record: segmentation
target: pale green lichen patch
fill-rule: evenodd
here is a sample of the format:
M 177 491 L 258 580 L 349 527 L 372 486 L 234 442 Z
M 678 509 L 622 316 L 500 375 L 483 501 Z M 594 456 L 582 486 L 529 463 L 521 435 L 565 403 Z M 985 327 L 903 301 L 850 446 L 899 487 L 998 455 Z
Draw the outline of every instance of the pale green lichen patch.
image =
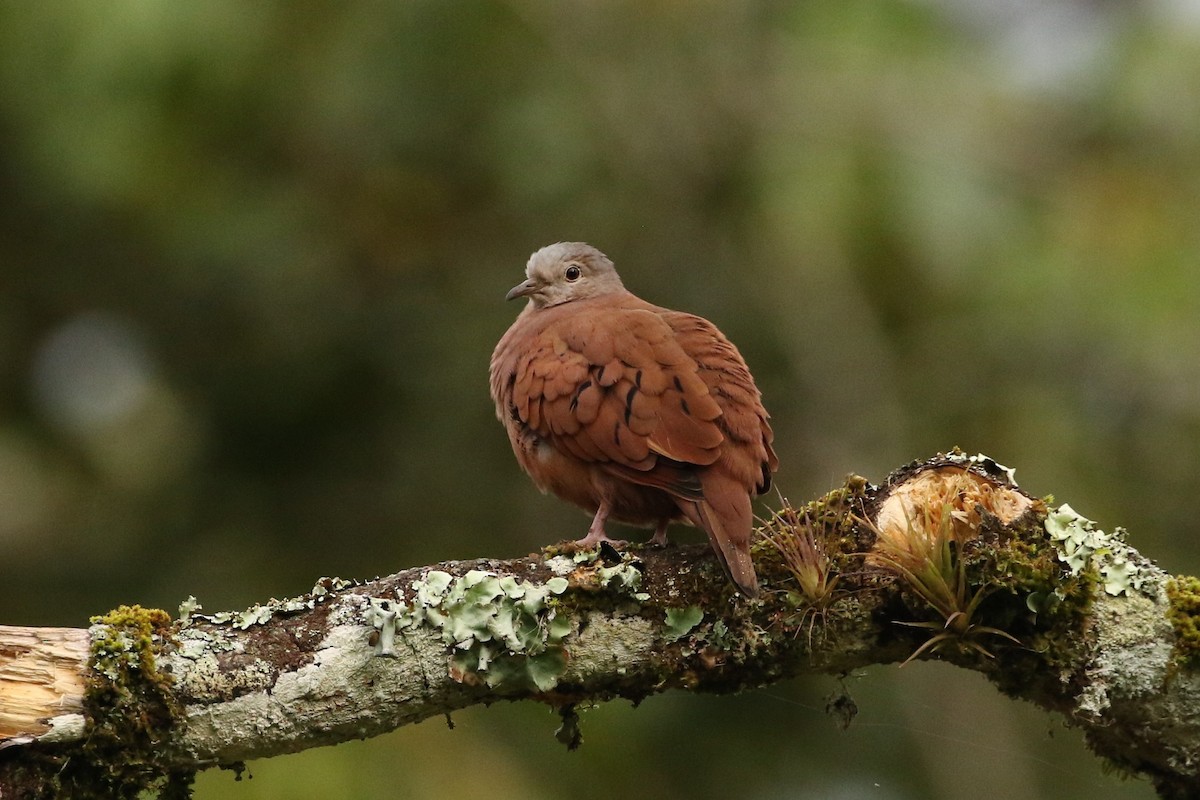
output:
M 1082 516 L 1068 505 L 1064 504 L 1048 513 L 1044 526 L 1059 554 L 1059 559 L 1066 564 L 1072 576 L 1078 575 L 1089 567 L 1094 567 L 1100 576 L 1107 594 L 1117 596 L 1142 590 L 1152 576 L 1133 560 L 1134 551 L 1124 542 L 1126 531 L 1119 527 L 1108 533 L 1098 528 L 1095 522 Z
M 557 555 L 546 559 L 545 563 L 552 573 L 558 576 L 565 576 L 571 574 L 576 568 L 577 562 L 570 557 L 562 555 Z
M 310 591 L 309 596 L 318 600 L 334 595 L 346 589 L 359 585 L 358 581 L 346 579 L 334 576 L 336 577 L 321 577 Z
M 382 656 L 394 656 L 394 642 L 397 629 L 399 612 L 394 601 L 377 598 L 369 598 L 365 621 L 380 633 L 376 645 L 376 654 Z
M 241 611 L 224 611 L 209 615 L 200 613 L 203 608 L 194 596 L 190 596 L 179 606 L 179 621 L 184 627 L 195 619 L 219 625 L 230 625 L 237 630 L 246 630 L 253 626 L 267 623 L 277 614 L 287 614 L 314 609 L 316 605 L 333 597 L 339 592 L 356 585 L 353 581 L 335 577 L 322 577 L 307 595 L 279 600 L 273 598 L 265 604 L 258 604 Z
M 684 608 L 668 608 L 665 613 L 665 626 L 664 635 L 667 641 L 674 642 L 687 636 L 703 619 L 703 610 L 697 606 L 689 606 Z
M 624 555 L 625 560 L 611 566 L 605 566 L 600 559 L 600 548 L 595 548 L 568 555 L 558 554 L 546 559 L 546 565 L 558 578 L 568 578 L 571 585 L 578 589 L 610 589 L 638 601 L 649 600 L 649 595 L 641 591 L 642 573 L 640 561 Z
M 395 630 L 402 631 L 426 625 L 438 630 L 444 643 L 451 648 L 450 673 L 455 679 L 467 684 L 484 683 L 490 687 L 516 691 L 532 688 L 543 692 L 554 688 L 567 663 L 562 641 L 575 627 L 569 615 L 559 608 L 555 598 L 568 588 L 568 580 L 557 576 L 541 584 L 475 569 L 458 578 L 436 569 L 412 584 L 414 595 L 412 603 L 396 607 Z M 373 627 L 380 618 L 378 611 L 369 611 Z
M 734 649 L 738 643 L 737 637 L 733 635 L 725 621 L 718 619 L 711 627 L 707 640 L 709 644 L 721 651 L 729 651 Z
M 178 619 L 180 623 L 185 625 L 189 623 L 193 615 L 197 614 L 203 608 L 195 596 L 189 595 L 187 599 L 180 603 L 178 610 Z
M 955 449 L 944 455 L 947 461 L 969 467 L 978 467 L 990 475 L 1004 475 L 1011 486 L 1016 486 L 1015 469 L 1001 464 L 994 459 L 984 454 L 969 455 L 959 450 Z
M 601 587 L 628 593 L 633 599 L 641 601 L 649 599 L 649 593 L 637 591 L 640 587 L 642 578 L 642 571 L 628 561 L 613 566 L 600 568 L 596 572 L 597 579 Z

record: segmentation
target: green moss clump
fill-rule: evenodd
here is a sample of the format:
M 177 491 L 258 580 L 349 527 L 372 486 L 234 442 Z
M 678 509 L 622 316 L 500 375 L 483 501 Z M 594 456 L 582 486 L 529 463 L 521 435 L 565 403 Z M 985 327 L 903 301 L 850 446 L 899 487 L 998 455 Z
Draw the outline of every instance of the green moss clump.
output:
M 792 640 L 804 633 L 803 639 L 811 647 L 816 633 L 841 614 L 842 603 L 853 593 L 841 580 L 850 575 L 850 583 L 857 583 L 856 577 L 862 575 L 863 553 L 869 549 L 873 535 L 861 522 L 873 488 L 862 476 L 850 475 L 843 486 L 814 501 L 795 508 L 783 497 L 783 506 L 759 526 L 751 552 L 763 584 L 783 591 L 782 598 L 771 626 L 773 630 L 784 631 Z
M 145 609 L 138 605 L 128 606 L 123 605 L 104 615 L 91 617 L 90 621 L 93 626 L 90 656 L 92 668 L 110 681 L 116 681 L 131 669 L 137 670 L 148 676 L 155 676 L 155 680 L 163 680 L 157 671 L 154 653 L 154 639 L 167 633 L 171 624 L 171 618 L 167 612 L 159 609 Z
M 92 773 L 86 777 L 102 797 L 136 797 L 148 789 L 176 796 L 186 796 L 192 773 L 173 774 L 169 762 L 170 744 L 183 721 L 182 709 L 174 695 L 172 675 L 158 668 L 156 655 L 170 639 L 172 621 L 168 612 L 136 606 L 120 606 L 104 615 L 92 617 L 90 661 L 91 671 L 84 705 L 87 718 L 89 755 L 81 760 L 89 762 Z
M 20 768 L 10 773 L 20 797 L 36 800 L 69 797 L 75 800 L 131 800 L 154 797 L 164 800 L 182 800 L 189 797 L 195 770 L 177 768 L 172 757 L 172 746 L 183 722 L 182 708 L 174 696 L 172 676 L 159 668 L 156 655 L 171 644 L 172 622 L 167 612 L 127 605 L 91 619 L 89 672 L 84 703 L 87 733 L 83 742 L 28 750 Z
M 1006 526 L 990 515 L 983 520 L 981 536 L 966 547 L 968 579 L 974 586 L 987 587 L 989 592 L 980 609 L 990 624 L 1002 629 L 1021 641 L 1023 648 L 1007 648 L 996 654 L 1003 664 L 988 672 L 1002 691 L 1018 696 L 1046 676 L 1072 671 L 1078 660 L 1078 650 L 1087 644 L 1086 623 L 1101 576 L 1093 564 L 1073 574 L 1043 527 L 1044 511 L 1037 510 Z
M 835 572 L 843 571 L 861 559 L 861 554 L 869 549 L 871 542 L 859 539 L 864 529 L 859 525 L 871 487 L 865 478 L 851 474 L 843 487 L 828 492 L 825 496 L 794 509 L 784 498 L 784 508 L 762 527 L 752 546 L 752 554 L 757 568 L 771 578 L 785 582 L 791 574 L 777 545 L 771 542 L 768 534 L 790 521 L 793 527 L 802 523 L 818 534 L 823 548 L 831 560 Z
M 1200 578 L 1192 576 L 1179 576 L 1168 581 L 1166 587 L 1169 605 L 1167 614 L 1176 634 L 1176 651 L 1182 662 L 1194 665 L 1200 663 Z

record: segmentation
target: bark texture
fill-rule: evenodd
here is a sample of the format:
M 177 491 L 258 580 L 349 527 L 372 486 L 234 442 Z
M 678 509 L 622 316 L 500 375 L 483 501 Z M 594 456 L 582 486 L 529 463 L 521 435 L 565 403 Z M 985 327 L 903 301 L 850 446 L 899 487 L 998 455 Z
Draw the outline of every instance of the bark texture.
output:
M 762 599 L 748 602 L 729 585 L 707 547 L 546 552 L 523 559 L 456 562 L 412 569 L 364 584 L 324 578 L 305 596 L 208 616 L 189 600 L 174 621 L 161 612 L 126 607 L 94 619 L 90 630 L 0 628 L 0 797 L 132 797 L 148 788 L 183 797 L 194 771 L 373 735 L 478 703 L 527 698 L 562 710 L 560 739 L 575 744 L 573 704 L 621 697 L 637 700 L 672 688 L 726 693 L 815 672 L 837 674 L 871 664 L 934 656 L 986 674 L 1006 693 L 1036 702 L 1082 728 L 1097 755 L 1152 780 L 1163 797 L 1190 797 L 1200 782 L 1200 675 L 1196 665 L 1196 581 L 1171 578 L 1123 543 L 1120 532 L 1106 533 L 1065 506 L 1053 510 L 1019 492 L 1004 469 L 987 459 L 954 453 L 900 469 L 880 488 L 856 478 L 821 500 L 779 512 L 764 525 L 753 555 L 765 588 Z

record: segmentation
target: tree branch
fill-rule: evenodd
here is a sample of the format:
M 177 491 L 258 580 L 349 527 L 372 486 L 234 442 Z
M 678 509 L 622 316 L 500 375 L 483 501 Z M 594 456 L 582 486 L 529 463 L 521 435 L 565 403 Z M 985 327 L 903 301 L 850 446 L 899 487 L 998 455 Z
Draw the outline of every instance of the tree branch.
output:
M 479 703 L 529 698 L 561 709 L 564 721 L 559 737 L 571 747 L 578 743 L 573 704 L 622 697 L 635 700 L 669 689 L 727 693 L 808 673 L 842 673 L 871 664 L 936 657 L 983 672 L 1005 692 L 1058 712 L 1083 730 L 1094 751 L 1124 769 L 1147 775 L 1163 797 L 1185 797 L 1200 780 L 1200 679 L 1195 668 L 1200 587 L 1190 579 L 1172 579 L 1129 547 L 1064 506 L 1054 510 L 1020 492 L 1004 469 L 988 459 L 955 453 L 903 468 L 878 488 L 859 478 L 804 508 L 786 507 L 764 523 L 754 559 L 768 592 L 752 603 L 733 593 L 705 546 L 577 552 L 553 548 L 524 559 L 453 562 L 413 569 L 363 584 L 324 578 L 305 596 L 208 616 L 189 600 L 175 622 L 162 612 L 126 607 L 94 619 L 90 630 L 0 628 L 0 796 L 131 797 L 148 788 L 183 797 L 194 771 L 369 736 Z

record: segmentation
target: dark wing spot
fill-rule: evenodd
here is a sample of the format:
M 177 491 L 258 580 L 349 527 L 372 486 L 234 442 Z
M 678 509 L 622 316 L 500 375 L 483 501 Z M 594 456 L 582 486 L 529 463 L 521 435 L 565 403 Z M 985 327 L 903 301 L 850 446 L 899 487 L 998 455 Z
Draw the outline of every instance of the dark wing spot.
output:
M 682 383 L 678 376 L 673 376 L 673 383 L 677 391 L 681 393 L 684 391 Z
M 681 404 L 681 408 L 684 414 L 690 416 L 690 411 L 688 403 L 686 398 L 681 398 L 680 402 Z
M 515 404 L 510 404 L 509 410 L 512 421 L 519 423 L 523 421 L 520 416 L 518 408 Z
M 760 495 L 764 494 L 771 488 L 772 480 L 769 463 L 765 461 L 761 463 L 762 479 L 756 488 L 756 493 Z
M 629 424 L 632 412 L 632 402 L 639 388 L 636 385 L 631 387 L 627 395 L 625 403 L 625 422 L 627 426 Z
M 621 447 L 620 430 L 620 422 L 614 424 L 613 441 L 615 445 L 619 448 Z
M 592 380 L 587 380 L 578 387 L 570 403 L 570 409 L 573 413 L 577 408 L 579 399 L 583 392 L 592 386 Z
M 642 381 L 643 375 L 643 370 L 638 369 L 635 375 L 635 386 L 640 389 Z

